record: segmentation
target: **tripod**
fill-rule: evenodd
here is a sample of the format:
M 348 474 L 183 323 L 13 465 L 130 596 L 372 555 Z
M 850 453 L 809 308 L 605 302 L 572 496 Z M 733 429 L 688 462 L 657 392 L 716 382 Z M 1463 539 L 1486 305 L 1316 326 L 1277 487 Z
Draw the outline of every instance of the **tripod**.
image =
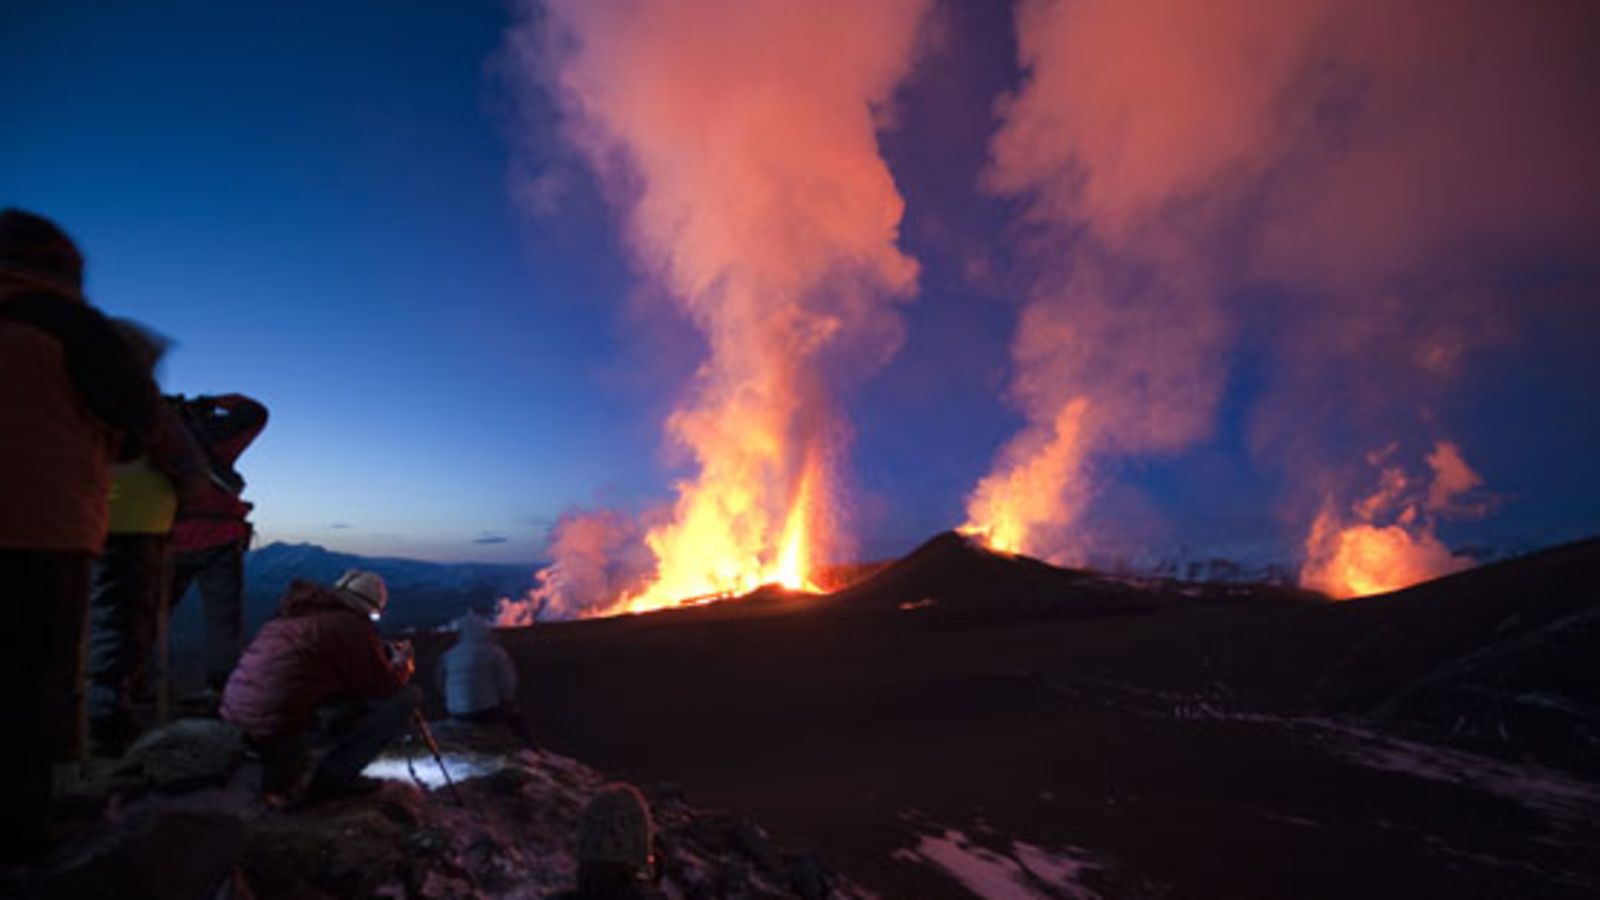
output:
M 420 709 L 414 711 L 414 722 L 422 739 L 429 749 L 441 772 L 454 802 L 458 806 L 464 806 L 443 759 L 437 743 Z M 414 766 L 411 770 L 413 779 L 417 781 Z M 411 760 L 408 756 L 408 767 Z

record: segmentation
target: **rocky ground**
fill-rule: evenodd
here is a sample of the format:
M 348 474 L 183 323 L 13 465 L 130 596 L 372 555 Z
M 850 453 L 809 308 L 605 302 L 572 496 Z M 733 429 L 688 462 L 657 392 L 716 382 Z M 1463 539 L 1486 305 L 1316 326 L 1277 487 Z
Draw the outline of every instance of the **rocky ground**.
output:
M 571 887 L 576 872 L 573 849 L 579 813 L 591 795 L 610 780 L 581 763 L 545 750 L 522 748 L 497 735 L 437 727 L 443 767 L 419 741 L 409 740 L 369 766 L 368 773 L 386 780 L 382 790 L 370 796 L 289 809 L 270 809 L 255 797 L 256 766 L 245 758 L 237 733 L 213 720 L 183 720 L 141 742 L 118 764 L 74 785 L 79 831 L 43 867 L 5 873 L 5 895 L 51 898 L 346 898 L 537 898 Z M 756 822 L 694 806 L 672 785 L 645 786 L 657 829 L 658 887 L 670 897 L 857 897 L 867 892 L 827 868 L 813 855 L 780 848 Z
M 575 822 L 585 799 L 612 776 L 643 787 L 660 828 L 661 887 L 671 897 L 821 896 L 1087 898 L 1597 897 L 1600 888 L 1600 541 L 1584 542 L 1441 579 L 1394 595 L 1338 604 L 1288 588 L 1119 578 L 988 553 L 946 534 L 853 586 L 824 597 L 765 590 L 742 601 L 645 616 L 532 627 L 500 634 L 521 672 L 524 713 L 540 746 L 533 750 L 440 729 L 452 789 L 419 743 L 404 744 L 369 770 L 389 781 L 375 797 L 299 809 L 271 810 L 256 801 L 237 737 L 214 723 L 184 723 L 74 787 L 82 828 L 43 869 L 5 873 L 0 894 L 58 897 L 537 897 L 571 884 Z M 418 633 L 419 671 L 426 674 L 452 636 Z

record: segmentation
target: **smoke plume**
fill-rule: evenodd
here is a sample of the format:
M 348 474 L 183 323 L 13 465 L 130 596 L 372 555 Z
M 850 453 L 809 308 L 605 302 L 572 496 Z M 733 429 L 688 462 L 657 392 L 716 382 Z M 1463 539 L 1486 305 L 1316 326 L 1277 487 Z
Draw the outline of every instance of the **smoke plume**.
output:
M 1481 485 L 1481 480 L 1465 461 L 1454 443 L 1441 440 L 1425 458 L 1433 477 L 1424 487 L 1394 459 L 1398 446 L 1393 444 L 1368 458 L 1369 465 L 1380 469 L 1379 488 L 1341 513 L 1333 502 L 1326 503 L 1314 520 L 1305 546 L 1306 558 L 1300 583 L 1339 599 L 1386 592 L 1471 567 L 1472 559 L 1452 554 L 1435 534 L 1436 519 L 1474 515 L 1483 510 L 1482 504 L 1462 503 L 1459 498 Z
M 1190 4 L 1132 0 L 1023 0 L 1015 12 L 1023 85 L 1003 103 L 986 184 L 1018 200 L 1035 276 L 1013 345 L 1012 399 L 1029 422 L 971 496 L 968 531 L 1009 537 L 1009 548 L 1063 559 L 1080 553 L 1098 462 L 1181 451 L 1211 435 L 1236 351 L 1247 348 L 1271 369 L 1251 414 L 1252 445 L 1292 483 L 1308 487 L 1355 483 L 1345 447 L 1417 442 L 1441 426 L 1427 411 L 1484 346 L 1514 338 L 1519 315 L 1494 288 L 1522 266 L 1593 257 L 1600 242 L 1600 180 L 1589 157 L 1600 142 L 1600 118 L 1592 114 L 1594 6 L 1579 2 L 1381 2 L 1237 0 Z M 1435 447 L 1436 496 L 1402 506 L 1423 511 L 1477 479 L 1451 443 Z M 1323 512 L 1316 524 L 1325 531 L 1348 502 L 1326 495 L 1289 500 Z M 1453 566 L 1442 545 L 1429 549 Z
M 876 144 L 893 91 L 909 69 L 926 0 L 788 2 L 784 0 L 554 0 L 516 29 L 512 42 L 526 71 L 561 104 L 566 133 L 624 216 L 627 238 L 640 270 L 670 297 L 705 337 L 707 356 L 665 427 L 670 446 L 684 454 L 694 471 L 675 485 L 676 501 L 644 539 L 655 559 L 654 578 L 639 595 L 589 598 L 588 603 L 616 609 L 642 609 L 703 595 L 745 590 L 772 579 L 801 586 L 813 561 L 833 555 L 843 535 L 837 491 L 849 430 L 838 411 L 841 385 L 879 366 L 896 350 L 902 334 L 897 305 L 914 292 L 918 265 L 896 247 L 903 203 Z M 564 533 L 555 540 L 557 579 L 569 579 L 564 555 Z
M 644 545 L 642 528 L 634 518 L 614 510 L 570 511 L 558 519 L 546 552 L 559 563 L 539 571 L 537 586 L 523 598 L 502 598 L 497 605 L 495 627 L 527 626 L 539 621 L 575 619 L 597 604 L 641 590 L 650 573 L 651 560 Z

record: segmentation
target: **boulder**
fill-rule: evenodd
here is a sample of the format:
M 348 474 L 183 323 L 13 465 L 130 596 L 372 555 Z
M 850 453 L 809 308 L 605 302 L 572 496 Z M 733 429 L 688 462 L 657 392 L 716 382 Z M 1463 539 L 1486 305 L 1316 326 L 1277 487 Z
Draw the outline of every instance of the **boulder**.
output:
M 124 824 L 61 863 L 50 875 L 42 896 L 51 900 L 70 900 L 107 897 L 129 898 L 133 900 L 209 900 L 236 880 L 236 865 L 244 842 L 245 826 L 238 817 L 221 811 L 159 810 Z
M 123 756 L 116 769 L 118 777 L 139 779 L 156 789 L 171 793 L 225 783 L 243 756 L 244 740 L 242 732 L 234 726 L 214 719 L 181 719 L 145 735 L 133 744 Z

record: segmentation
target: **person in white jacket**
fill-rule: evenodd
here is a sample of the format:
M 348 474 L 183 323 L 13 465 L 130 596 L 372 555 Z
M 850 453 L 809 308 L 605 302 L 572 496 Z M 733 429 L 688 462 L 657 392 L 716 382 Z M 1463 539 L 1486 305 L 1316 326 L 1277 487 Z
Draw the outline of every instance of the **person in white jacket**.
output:
M 459 641 L 441 656 L 437 670 L 437 684 L 445 698 L 447 711 L 452 720 L 475 725 L 503 725 L 527 742 L 528 737 L 517 708 L 517 673 L 508 653 L 494 641 L 491 624 L 478 616 L 468 612 L 458 623 Z

